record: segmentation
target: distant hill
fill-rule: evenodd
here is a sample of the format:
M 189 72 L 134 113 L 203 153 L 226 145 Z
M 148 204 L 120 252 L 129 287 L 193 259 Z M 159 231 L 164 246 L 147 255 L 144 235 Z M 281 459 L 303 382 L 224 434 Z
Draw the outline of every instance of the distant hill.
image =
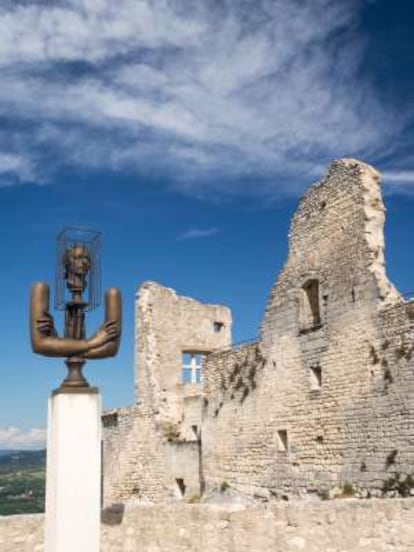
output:
M 0 473 L 12 471 L 18 471 L 24 469 L 44 468 L 46 460 L 46 450 L 0 450 Z
M 0 515 L 5 515 L 29 513 L 44 512 L 45 487 L 45 474 L 46 450 L 40 450 L 30 451 L 24 450 L 0 450 Z

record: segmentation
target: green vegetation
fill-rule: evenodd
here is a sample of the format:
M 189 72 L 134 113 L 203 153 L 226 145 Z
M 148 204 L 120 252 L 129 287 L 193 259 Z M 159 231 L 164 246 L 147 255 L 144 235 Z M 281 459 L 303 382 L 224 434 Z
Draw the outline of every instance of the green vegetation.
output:
M 9 452 L 1 451 L 0 456 L 0 515 L 6 515 L 44 512 L 45 490 L 45 451 L 11 451 Z
M 227 491 L 230 487 L 230 485 L 227 481 L 223 481 L 220 485 L 220 492 L 223 493 Z
M 414 488 L 414 474 L 402 474 L 397 472 L 389 477 L 383 484 L 383 496 L 389 495 L 389 494 L 398 496 L 405 497 L 413 496 Z
M 177 424 L 173 422 L 165 420 L 160 423 L 160 429 L 163 435 L 167 440 L 169 442 L 176 442 L 179 440 L 180 436 L 180 430 Z
M 347 482 L 345 482 L 342 488 L 342 494 L 339 496 L 342 498 L 350 498 L 354 496 L 355 494 L 355 490 L 353 485 Z

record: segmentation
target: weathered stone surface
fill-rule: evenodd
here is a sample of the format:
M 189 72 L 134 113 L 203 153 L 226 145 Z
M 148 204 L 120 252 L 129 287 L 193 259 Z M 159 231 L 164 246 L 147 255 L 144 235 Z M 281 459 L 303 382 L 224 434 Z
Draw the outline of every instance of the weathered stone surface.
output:
M 43 552 L 44 534 L 44 516 L 41 514 L 34 514 L 30 515 L 0 516 L 0 550 L 6 552 Z
M 229 308 L 216 305 L 206 305 L 189 298 L 178 296 L 173 290 L 152 282 L 146 282 L 140 287 L 136 304 L 136 357 L 137 361 L 136 382 L 137 402 L 134 407 L 107 412 L 104 416 L 104 503 L 110 504 L 129 500 L 151 502 L 182 499 L 184 494 L 187 499 L 198 500 L 200 495 L 200 467 L 201 383 L 183 383 L 183 354 L 187 352 L 204 354 L 231 345 L 231 314 Z
M 313 185 L 301 201 L 290 226 L 288 259 L 270 294 L 258 342 L 230 349 L 231 313 L 224 307 L 205 305 L 177 295 L 174 291 L 151 282 L 142 284 L 136 306 L 137 405 L 105 415 L 105 504 L 133 500 L 152 502 L 179 499 L 196 501 L 204 490 L 209 494 L 229 485 L 234 491 L 261 502 L 297 497 L 314 500 L 352 495 L 361 498 L 407 496 L 413 491 L 414 439 L 414 303 L 405 303 L 387 278 L 384 263 L 384 207 L 381 195 L 379 173 L 367 164 L 349 158 L 334 162 L 318 185 Z M 205 355 L 202 386 L 181 384 L 182 353 L 186 351 L 211 351 Z M 214 332 L 214 322 L 223 322 L 222 331 Z M 186 487 L 182 494 L 179 481 Z
M 270 295 L 261 329 L 261 338 L 257 346 L 210 355 L 205 366 L 205 398 L 208 405 L 204 411 L 203 428 L 203 468 L 207 488 L 218 486 L 224 481 L 240 491 L 263 500 L 291 495 L 306 496 L 349 493 L 361 496 L 382 495 L 387 487 L 398 497 L 394 479 L 403 475 L 408 485 L 399 489 L 404 493 L 408 492 L 414 463 L 414 375 L 412 353 L 414 330 L 407 306 L 387 279 L 384 267 L 383 208 L 378 173 L 370 167 L 354 160 L 341 160 L 333 164 L 322 181 L 311 188 L 301 201 L 291 225 L 288 259 Z
M 231 344 L 231 311 L 226 307 L 215 305 L 206 305 L 186 297 L 178 296 L 175 291 L 152 282 L 146 282 L 140 288 L 137 299 L 136 310 L 136 326 L 137 330 L 136 347 L 136 398 L 152 409 L 154 413 L 177 422 L 181 421 L 186 388 L 182 383 L 183 352 L 196 352 L 207 353 Z M 222 324 L 219 331 L 215 332 L 214 323 Z
M 128 507 L 111 521 L 107 519 L 102 525 L 102 552 L 196 552 L 207 550 L 211 552 L 238 552 L 243 549 L 252 552 L 296 552 L 302 549 L 311 552 L 412 552 L 414 545 L 414 499 L 390 499 L 363 501 L 345 499 L 318 503 L 293 502 L 243 507 L 239 505 L 198 505 L 178 504 Z M 0 549 L 9 552 L 39 552 L 43 550 L 42 544 L 43 516 L 0 517 Z

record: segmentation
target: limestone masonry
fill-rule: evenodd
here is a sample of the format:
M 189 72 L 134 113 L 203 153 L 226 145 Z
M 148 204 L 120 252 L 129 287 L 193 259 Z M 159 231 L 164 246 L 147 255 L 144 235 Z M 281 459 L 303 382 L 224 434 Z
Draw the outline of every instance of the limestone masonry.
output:
M 104 414 L 104 504 L 133 503 L 219 501 L 223 494 L 253 504 L 281 499 L 315 499 L 354 496 L 362 498 L 408 496 L 414 493 L 413 465 L 414 455 L 414 303 L 406 302 L 387 279 L 384 264 L 384 213 L 379 174 L 369 166 L 351 158 L 333 162 L 324 178 L 304 195 L 291 224 L 288 259 L 270 294 L 257 342 L 237 347 L 231 346 L 231 313 L 227 307 L 202 304 L 149 281 L 140 286 L 136 304 L 136 401 L 133 406 Z
M 183 504 L 130 505 L 126 508 L 104 513 L 101 529 L 101 552 L 236 552 L 411 552 L 414 548 L 414 499 L 341 500 L 316 503 L 297 502 L 258 504 L 251 506 L 216 504 Z M 43 515 L 0 516 L 0 550 L 7 552 L 43 552 Z

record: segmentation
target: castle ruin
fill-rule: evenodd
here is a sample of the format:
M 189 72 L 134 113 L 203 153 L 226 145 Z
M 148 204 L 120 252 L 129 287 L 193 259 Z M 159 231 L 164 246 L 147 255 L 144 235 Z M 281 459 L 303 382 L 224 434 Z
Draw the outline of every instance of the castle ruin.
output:
M 132 407 L 118 409 L 104 414 L 104 504 L 136 502 L 196 501 L 228 489 L 250 500 L 331 497 L 350 489 L 364 497 L 401 495 L 413 488 L 414 440 L 414 303 L 406 302 L 388 280 L 385 272 L 383 227 L 385 218 L 378 171 L 352 158 L 334 161 L 321 181 L 310 188 L 301 201 L 291 223 L 288 258 L 270 294 L 257 342 L 231 347 L 231 311 L 225 307 L 198 303 L 158 284 L 146 281 L 139 289 L 136 304 L 136 401 Z

